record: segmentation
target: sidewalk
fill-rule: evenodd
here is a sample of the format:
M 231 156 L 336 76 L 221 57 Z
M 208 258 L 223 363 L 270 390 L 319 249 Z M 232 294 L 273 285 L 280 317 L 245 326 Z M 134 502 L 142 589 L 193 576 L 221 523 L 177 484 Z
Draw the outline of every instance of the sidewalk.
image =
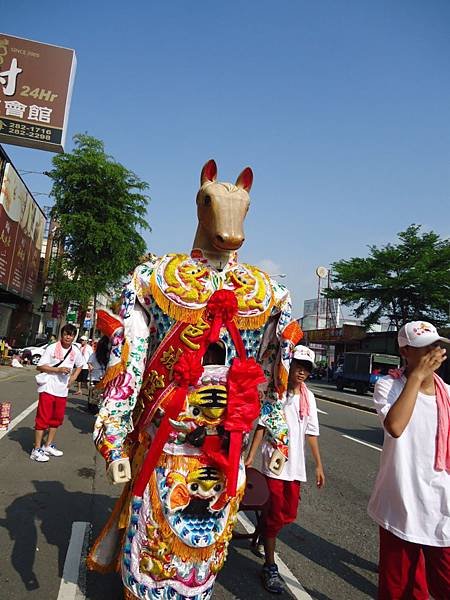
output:
M 351 391 L 338 391 L 333 383 L 313 380 L 307 383 L 308 386 L 317 398 L 366 411 L 366 412 L 377 413 L 373 405 L 373 394 L 370 392 L 363 396 Z

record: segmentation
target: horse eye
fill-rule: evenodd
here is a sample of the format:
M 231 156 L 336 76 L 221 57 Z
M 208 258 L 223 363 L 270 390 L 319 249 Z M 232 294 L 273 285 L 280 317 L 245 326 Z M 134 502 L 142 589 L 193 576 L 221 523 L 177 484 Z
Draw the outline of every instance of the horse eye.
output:
M 208 206 L 211 204 L 211 197 L 208 195 L 207 194 L 204 198 L 204 203 L 207 207 Z

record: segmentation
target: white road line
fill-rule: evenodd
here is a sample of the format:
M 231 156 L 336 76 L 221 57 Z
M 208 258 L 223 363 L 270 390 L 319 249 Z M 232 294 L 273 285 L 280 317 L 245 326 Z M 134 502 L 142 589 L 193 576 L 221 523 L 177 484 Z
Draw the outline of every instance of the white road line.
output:
M 36 401 L 11 421 L 8 430 L 2 431 L 0 433 L 0 439 L 1 439 L 9 433 L 12 429 L 32 412 L 35 410 L 38 404 L 38 401 Z
M 74 522 L 72 525 L 72 531 L 63 571 L 63 575 L 58 594 L 57 600 L 80 600 L 85 598 L 85 590 L 80 588 L 80 567 L 83 548 L 87 547 L 86 538 L 89 534 L 89 522 Z
M 381 448 L 365 442 L 356 438 L 346 435 L 342 434 L 342 437 L 346 438 L 361 444 L 367 446 L 380 452 L 382 451 L 382 448 Z
M 322 410 L 318 408 L 317 407 L 317 412 L 323 414 L 327 415 L 328 414 L 327 412 Z
M 283 578 L 286 584 L 295 598 L 299 600 L 312 600 L 311 596 L 307 593 L 301 584 L 287 566 L 281 559 L 277 553 L 275 553 L 275 558 L 280 574 Z M 248 533 L 254 532 L 254 525 L 246 515 L 242 512 L 238 512 L 237 517 L 239 521 Z
M 358 411 L 365 412 L 366 414 L 374 416 L 378 418 L 378 416 L 376 412 L 368 411 L 364 409 L 348 405 L 335 402 L 321 398 L 316 397 L 316 400 L 320 400 L 322 402 L 327 402 L 337 407 L 340 407 L 352 410 L 356 410 Z

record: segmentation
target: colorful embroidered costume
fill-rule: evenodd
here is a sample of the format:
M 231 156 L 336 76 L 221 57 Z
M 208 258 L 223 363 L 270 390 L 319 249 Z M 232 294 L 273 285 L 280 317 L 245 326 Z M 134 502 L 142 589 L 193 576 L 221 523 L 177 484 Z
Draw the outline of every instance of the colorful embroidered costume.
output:
M 243 442 L 259 412 L 258 383 L 264 394 L 273 389 L 273 367 L 279 348 L 279 340 L 291 317 L 290 297 L 286 288 L 255 267 L 238 263 L 235 253 L 221 271 L 213 267 L 198 249 L 190 255 L 168 254 L 139 266 L 125 290 L 122 311 L 123 327 L 115 330 L 111 360 L 105 376 L 106 389 L 94 431 L 95 444 L 107 463 L 128 457 L 132 462 L 132 481 L 125 488 L 111 518 L 93 548 L 88 561 L 91 568 L 105 570 L 120 565 L 127 598 L 152 599 L 210 598 L 216 574 L 223 565 L 241 497 L 245 487 L 245 471 L 241 455 Z M 226 352 L 225 364 L 202 365 L 201 361 L 210 343 L 218 340 Z M 278 443 L 287 447 L 286 427 L 279 423 Z M 254 359 L 261 361 L 267 383 L 260 367 Z

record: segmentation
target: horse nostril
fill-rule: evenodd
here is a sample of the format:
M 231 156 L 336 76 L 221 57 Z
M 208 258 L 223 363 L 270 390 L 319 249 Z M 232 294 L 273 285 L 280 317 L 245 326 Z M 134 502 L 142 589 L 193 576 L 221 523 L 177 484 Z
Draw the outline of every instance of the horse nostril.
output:
M 225 241 L 223 237 L 224 236 L 218 235 L 217 234 L 217 238 L 219 242 L 224 243 L 225 243 Z

